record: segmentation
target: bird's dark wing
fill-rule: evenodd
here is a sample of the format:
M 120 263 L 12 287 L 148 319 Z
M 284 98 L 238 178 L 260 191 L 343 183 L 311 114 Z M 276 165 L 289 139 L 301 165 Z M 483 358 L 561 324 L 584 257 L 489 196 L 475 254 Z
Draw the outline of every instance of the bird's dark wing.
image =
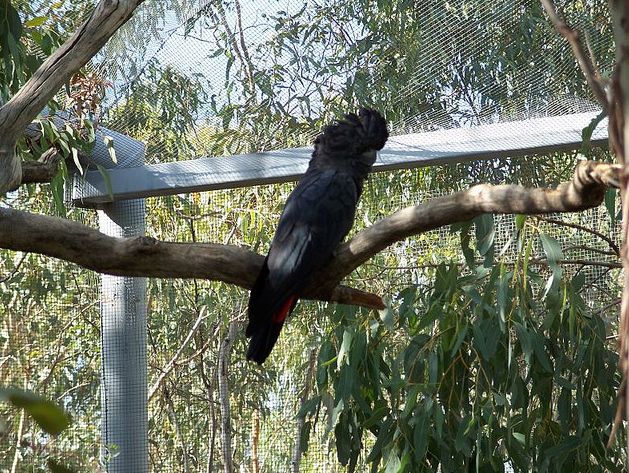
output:
M 294 307 L 299 293 L 308 283 L 313 272 L 327 263 L 335 249 L 352 227 L 355 209 L 359 195 L 359 187 L 353 177 L 348 174 L 331 169 L 311 169 L 304 176 L 288 199 L 262 270 L 251 292 L 249 304 L 249 324 L 246 331 L 246 336 L 253 336 L 249 352 L 267 352 L 258 345 L 271 348 L 278 336 L 286 316 Z M 257 334 L 263 337 L 259 340 L 254 339 Z M 253 355 L 249 357 L 259 361 Z
M 275 274 L 278 281 L 292 278 L 296 275 L 307 274 L 326 263 L 332 252 L 352 227 L 357 202 L 359 196 L 357 183 L 350 175 L 335 170 L 316 170 L 306 174 L 287 201 L 268 255 L 268 263 L 270 271 Z

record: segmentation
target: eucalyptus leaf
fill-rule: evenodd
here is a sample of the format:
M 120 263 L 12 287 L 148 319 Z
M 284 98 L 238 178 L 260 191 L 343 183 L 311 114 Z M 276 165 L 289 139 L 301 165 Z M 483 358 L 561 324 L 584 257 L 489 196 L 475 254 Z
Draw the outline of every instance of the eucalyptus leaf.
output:
M 55 404 L 48 400 L 31 392 L 15 388 L 0 388 L 0 401 L 6 402 L 17 408 L 23 408 L 37 423 L 45 432 L 54 435 L 59 434 L 69 426 L 70 422 L 70 417 L 66 412 Z

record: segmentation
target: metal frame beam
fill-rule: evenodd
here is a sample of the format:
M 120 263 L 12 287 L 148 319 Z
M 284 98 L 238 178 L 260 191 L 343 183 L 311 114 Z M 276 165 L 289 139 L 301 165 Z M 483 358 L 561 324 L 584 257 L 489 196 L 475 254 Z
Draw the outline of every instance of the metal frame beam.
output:
M 191 160 L 123 168 L 119 167 L 108 170 L 107 177 L 98 171 L 87 171 L 85 176 L 76 180 L 72 199 L 77 206 L 95 207 L 108 202 L 146 197 L 242 187 L 291 181 L 297 180 L 306 171 L 313 148 L 307 147 L 223 157 L 208 157 Z M 582 130 L 589 125 L 598 114 L 594 112 L 524 120 L 472 127 L 391 136 L 386 146 L 380 153 L 373 172 L 411 168 L 501 157 L 511 157 L 579 149 L 582 144 Z M 591 143 L 595 146 L 607 146 L 607 119 L 600 122 L 592 134 Z

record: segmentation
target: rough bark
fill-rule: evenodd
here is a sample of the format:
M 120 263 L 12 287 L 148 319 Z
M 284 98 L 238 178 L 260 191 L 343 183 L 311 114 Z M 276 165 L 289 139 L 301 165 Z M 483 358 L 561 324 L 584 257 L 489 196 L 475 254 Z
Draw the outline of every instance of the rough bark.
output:
M 19 186 L 22 180 L 22 170 L 15 152 L 15 146 L 18 138 L 30 123 L 64 84 L 100 50 L 114 33 L 130 18 L 137 7 L 144 0 L 101 0 L 85 23 L 59 48 L 47 58 L 22 88 L 5 104 L 0 109 L 0 194 Z
M 21 184 L 38 183 L 46 183 L 52 181 L 58 171 L 61 154 L 54 148 L 50 148 L 36 161 L 26 161 L 21 164 L 22 174 Z
M 608 101 L 605 91 L 604 84 L 592 57 L 585 53 L 585 51 L 580 41 L 578 31 L 568 26 L 558 14 L 552 0 L 541 0 L 542 4 L 555 28 L 560 34 L 566 38 L 580 67 L 584 74 L 589 86 L 596 97 L 602 108 L 606 111 L 608 110 Z
M 323 300 L 383 309 L 382 300 L 378 296 L 344 286 L 338 285 L 343 278 L 370 258 L 388 246 L 407 237 L 455 223 L 468 220 L 484 213 L 509 213 L 536 214 L 579 211 L 601 205 L 607 186 L 618 186 L 619 166 L 605 163 L 583 162 L 577 167 L 573 180 L 559 185 L 556 189 L 530 188 L 514 185 L 478 185 L 467 190 L 403 209 L 360 232 L 350 241 L 340 245 L 330 263 L 314 276 L 312 282 L 301 294 L 302 298 Z M 263 262 L 263 256 L 237 246 L 214 244 L 162 242 L 149 237 L 121 238 L 111 237 L 77 222 L 0 207 L 0 248 L 43 254 L 78 264 L 92 270 L 111 275 L 178 278 L 199 278 L 221 281 L 245 288 L 251 288 Z

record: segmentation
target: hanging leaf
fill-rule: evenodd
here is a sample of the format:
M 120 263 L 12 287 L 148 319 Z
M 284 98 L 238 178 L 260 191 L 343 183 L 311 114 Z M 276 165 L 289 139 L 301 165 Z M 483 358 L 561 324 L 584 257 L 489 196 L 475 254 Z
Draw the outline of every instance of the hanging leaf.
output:
M 69 415 L 62 409 L 55 404 L 48 400 L 31 392 L 15 388 L 0 388 L 0 401 L 6 402 L 18 408 L 23 408 L 37 423 L 44 431 L 52 435 L 57 435 L 69 426 L 70 420 Z
M 582 137 L 581 154 L 587 155 L 590 149 L 591 145 L 591 138 L 594 131 L 601 121 L 607 116 L 607 112 L 604 110 L 591 120 L 591 121 L 582 131 Z
M 430 434 L 428 427 L 429 425 L 428 413 L 422 411 L 416 419 L 416 423 L 413 432 L 413 440 L 414 454 L 416 462 L 420 463 L 425 456 L 427 451 Z
M 616 200 L 618 193 L 618 189 L 608 188 L 605 194 L 604 201 L 607 212 L 610 218 L 611 224 L 614 227 L 617 223 L 618 215 L 616 209 Z
M 562 254 L 561 244 L 554 238 L 546 234 L 540 234 L 540 238 L 543 248 L 545 254 L 550 266 L 552 267 L 557 265 L 557 262 L 563 258 L 563 252 Z
M 309 442 L 312 425 L 311 421 L 305 421 L 300 432 L 300 445 L 299 443 L 301 453 L 305 453 L 307 451 Z
M 476 240 L 477 240 L 477 249 L 480 255 L 485 257 L 485 266 L 489 266 L 493 260 L 495 235 L 494 218 L 492 214 L 484 214 L 474 219 Z
M 0 50 L 6 46 L 10 36 L 14 44 L 19 43 L 23 30 L 22 23 L 17 10 L 12 5 L 10 0 L 0 0 L 0 39 L 4 40 L 0 42 Z
M 344 466 L 348 464 L 351 452 L 351 445 L 349 429 L 347 419 L 347 415 L 344 411 L 340 416 L 335 428 L 334 433 L 335 437 L 338 461 Z
M 112 202 L 114 200 L 113 195 L 113 190 L 111 181 L 108 170 L 100 164 L 96 164 L 97 169 L 102 177 L 108 194 Z
M 114 145 L 114 141 L 112 137 L 108 135 L 103 136 L 103 141 L 107 148 L 110 158 L 114 164 L 117 164 L 117 160 L 116 151 Z
M 80 174 L 80 175 L 84 175 L 84 171 L 79 159 L 79 155 L 78 150 L 75 146 L 71 148 L 72 157 L 73 161 L 77 168 Z
M 388 443 L 393 436 L 395 430 L 394 419 L 387 419 L 380 427 L 376 441 L 373 446 L 367 458 L 368 462 L 374 461 L 378 457 L 382 455 L 382 450 L 384 446 Z
M 353 336 L 352 332 L 348 331 L 349 330 L 344 330 L 342 339 L 342 343 L 338 354 L 337 361 L 337 369 L 339 369 L 343 363 L 348 363 L 346 359 L 348 355 Z

